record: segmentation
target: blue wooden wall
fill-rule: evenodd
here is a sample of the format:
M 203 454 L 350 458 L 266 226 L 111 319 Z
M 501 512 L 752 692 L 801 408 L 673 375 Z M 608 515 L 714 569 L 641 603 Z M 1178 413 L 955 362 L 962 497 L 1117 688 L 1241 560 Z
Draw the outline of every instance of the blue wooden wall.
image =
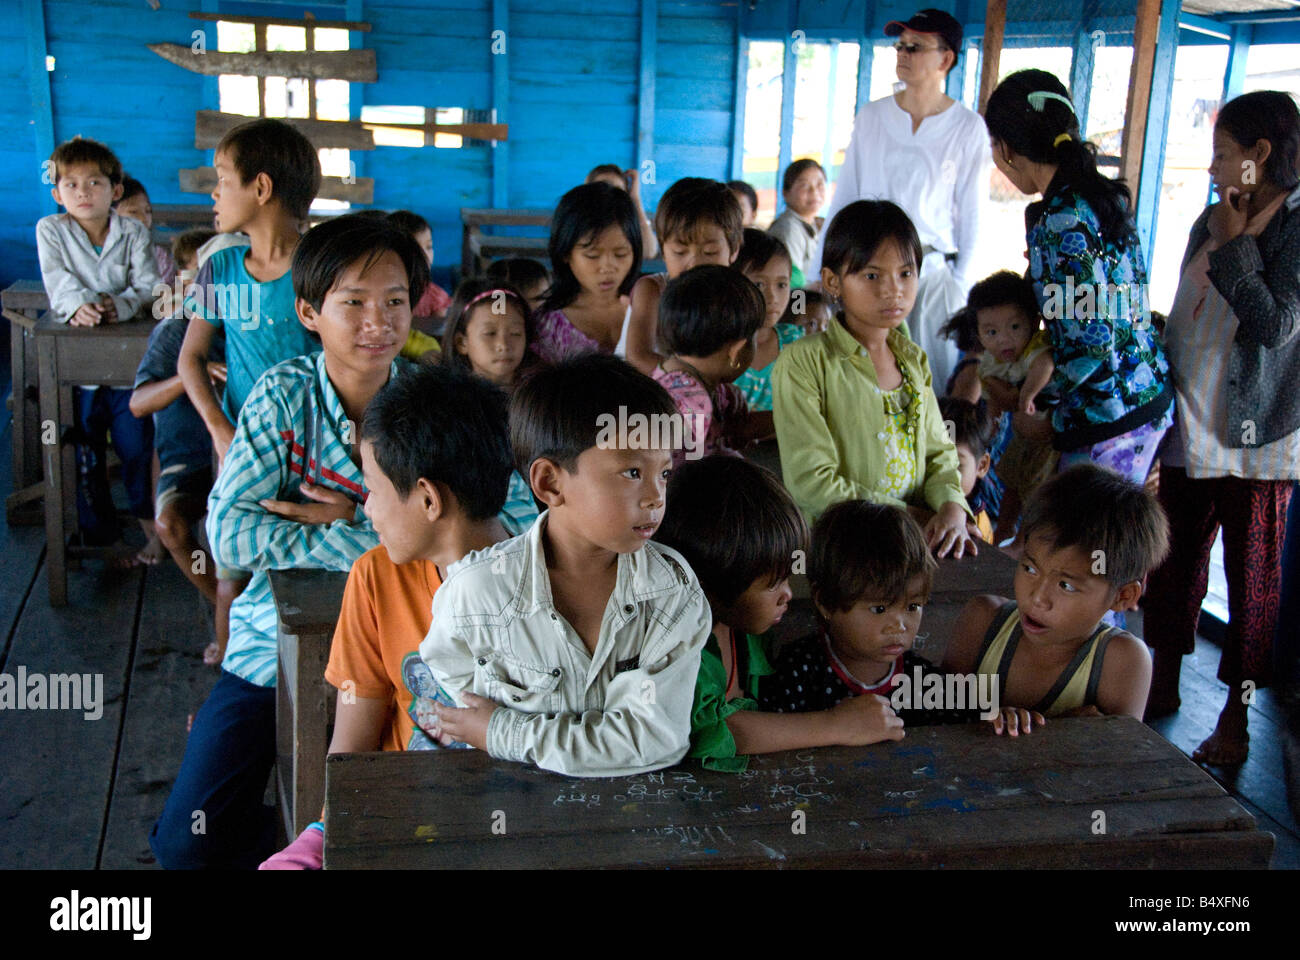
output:
M 40 175 L 52 144 L 79 134 L 104 140 L 117 151 L 128 171 L 146 184 L 155 203 L 202 203 L 206 198 L 178 191 L 177 169 L 211 164 L 210 152 L 193 148 L 193 116 L 198 109 L 216 109 L 216 82 L 164 62 L 144 47 L 155 40 L 187 44 L 203 24 L 186 16 L 189 10 L 295 16 L 309 8 L 318 18 L 367 20 L 374 30 L 352 38 L 377 52 L 379 82 L 352 85 L 354 119 L 362 104 L 494 109 L 511 130 L 507 145 L 421 150 L 391 147 L 355 154 L 358 175 L 375 178 L 375 206 L 412 208 L 433 222 L 438 274 L 459 260 L 460 206 L 550 206 L 594 165 L 609 162 L 642 169 L 646 207 L 652 210 L 666 187 L 682 175 L 729 176 L 737 148 L 737 57 L 742 37 L 781 38 L 800 28 L 810 37 L 880 38 L 884 23 L 923 5 L 915 0 L 758 0 L 671 0 L 348 0 L 284 3 L 255 0 L 164 0 L 156 11 L 144 0 L 5 0 L 0 11 L 0 117 L 8 134 L 0 145 L 0 284 L 38 275 L 33 238 L 34 220 L 55 209 Z M 1072 35 L 1101 26 L 1119 43 L 1131 29 L 1133 0 L 1086 0 L 1060 4 L 1047 0 L 1010 0 L 1007 44 L 1069 43 Z M 973 37 L 982 33 L 984 0 L 928 0 L 954 13 Z M 1280 20 L 1252 25 L 1254 43 L 1296 42 L 1297 22 Z M 504 29 L 505 54 L 491 54 L 493 30 Z M 1224 42 L 1183 29 L 1179 42 Z M 216 48 L 216 27 L 207 25 L 208 46 Z M 43 69 L 46 52 L 55 59 L 52 73 Z

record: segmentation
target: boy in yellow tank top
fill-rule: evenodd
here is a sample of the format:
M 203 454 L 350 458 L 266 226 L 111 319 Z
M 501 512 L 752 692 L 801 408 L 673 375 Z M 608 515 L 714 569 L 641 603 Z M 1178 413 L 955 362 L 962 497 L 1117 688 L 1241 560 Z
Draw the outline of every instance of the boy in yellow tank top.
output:
M 951 673 L 998 673 L 1002 710 L 992 721 L 995 733 L 1026 734 L 1049 717 L 1111 715 L 1142 717 L 1150 685 L 1151 659 L 1143 640 L 1101 622 L 1108 611 L 1136 610 L 1148 573 L 1160 563 L 1168 549 L 1168 521 L 1154 497 L 1121 476 L 1092 464 L 1081 464 L 1053 477 L 1036 491 L 1023 511 L 1022 530 L 1025 545 L 1014 580 L 1015 601 L 985 594 L 970 601 L 960 615 L 942 668 Z

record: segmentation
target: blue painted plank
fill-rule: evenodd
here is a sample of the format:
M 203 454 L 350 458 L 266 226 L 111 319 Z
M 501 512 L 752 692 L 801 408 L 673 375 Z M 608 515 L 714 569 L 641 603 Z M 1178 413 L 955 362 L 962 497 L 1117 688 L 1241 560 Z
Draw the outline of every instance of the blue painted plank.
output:
M 509 0 L 492 0 L 493 30 L 491 36 L 493 121 L 508 124 L 510 114 L 509 103 L 510 57 L 516 52 L 509 49 L 514 45 L 509 40 Z M 497 141 L 492 143 L 492 197 L 494 207 L 505 207 L 509 206 L 509 157 L 510 141 Z
M 1159 27 L 1157 33 L 1151 92 L 1137 195 L 1136 220 L 1139 234 L 1150 265 L 1155 249 L 1158 207 L 1163 178 L 1164 162 L 1174 79 L 1174 61 L 1177 49 L 1179 32 L 1178 28 L 1179 0 L 1162 0 Z
M 639 48 L 639 98 L 637 110 L 637 135 L 636 166 L 642 177 L 653 168 L 656 118 L 655 114 L 656 60 L 658 7 L 657 0 L 641 0 Z
M 729 179 L 743 180 L 743 142 L 746 106 L 747 86 L 747 75 L 749 55 L 749 40 L 744 36 L 741 24 L 740 6 L 738 5 L 734 26 L 735 60 L 732 71 L 734 79 L 733 102 L 732 110 L 731 151 L 729 167 Z
M 788 36 L 785 40 L 782 86 L 782 97 L 778 159 L 778 168 L 774 175 L 775 186 L 779 187 L 781 175 L 791 160 L 794 113 L 794 102 L 797 61 L 794 46 L 797 41 Z
M 46 66 L 46 23 L 42 0 L 23 0 L 24 24 L 27 36 L 27 69 L 29 88 L 28 102 L 30 106 L 36 155 L 32 170 L 41 169 L 39 164 L 47 160 L 55 148 L 52 98 L 48 72 Z M 38 212 L 41 216 L 57 212 L 57 207 L 48 190 L 42 190 L 37 205 Z M 43 178 L 42 185 L 48 185 Z

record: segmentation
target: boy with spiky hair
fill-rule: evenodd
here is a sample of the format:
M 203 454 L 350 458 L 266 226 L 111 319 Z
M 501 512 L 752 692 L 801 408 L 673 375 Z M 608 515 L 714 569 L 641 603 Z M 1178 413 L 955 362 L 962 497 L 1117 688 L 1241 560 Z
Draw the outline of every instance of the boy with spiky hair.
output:
M 1092 464 L 1081 464 L 1056 475 L 1036 490 L 1026 506 L 1021 525 L 1024 548 L 1014 580 L 1015 600 L 986 595 L 972 599 L 961 613 L 943 663 L 948 672 L 998 674 L 1002 709 L 993 722 L 996 733 L 1028 733 L 1048 717 L 1120 713 L 1142 719 L 1151 679 L 1151 659 L 1143 640 L 1102 622 L 1108 611 L 1136 610 L 1149 572 L 1157 567 L 1168 551 L 1169 531 L 1164 511 L 1150 493 L 1116 473 Z

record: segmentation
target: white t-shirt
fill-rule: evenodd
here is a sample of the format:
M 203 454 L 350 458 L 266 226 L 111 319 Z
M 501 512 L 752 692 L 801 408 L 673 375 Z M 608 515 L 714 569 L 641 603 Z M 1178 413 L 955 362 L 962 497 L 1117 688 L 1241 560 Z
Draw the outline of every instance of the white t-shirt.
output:
M 977 240 L 982 209 L 987 197 L 991 151 L 984 119 L 958 101 L 939 114 L 924 119 L 914 135 L 911 116 L 891 96 L 866 104 L 857 115 L 826 219 L 827 226 L 844 206 L 861 199 L 886 199 L 899 205 L 914 222 L 922 245 L 946 253 L 959 253 L 953 272 L 964 290 L 976 279 L 968 276 Z M 820 269 L 825 233 L 823 229 L 814 262 Z

